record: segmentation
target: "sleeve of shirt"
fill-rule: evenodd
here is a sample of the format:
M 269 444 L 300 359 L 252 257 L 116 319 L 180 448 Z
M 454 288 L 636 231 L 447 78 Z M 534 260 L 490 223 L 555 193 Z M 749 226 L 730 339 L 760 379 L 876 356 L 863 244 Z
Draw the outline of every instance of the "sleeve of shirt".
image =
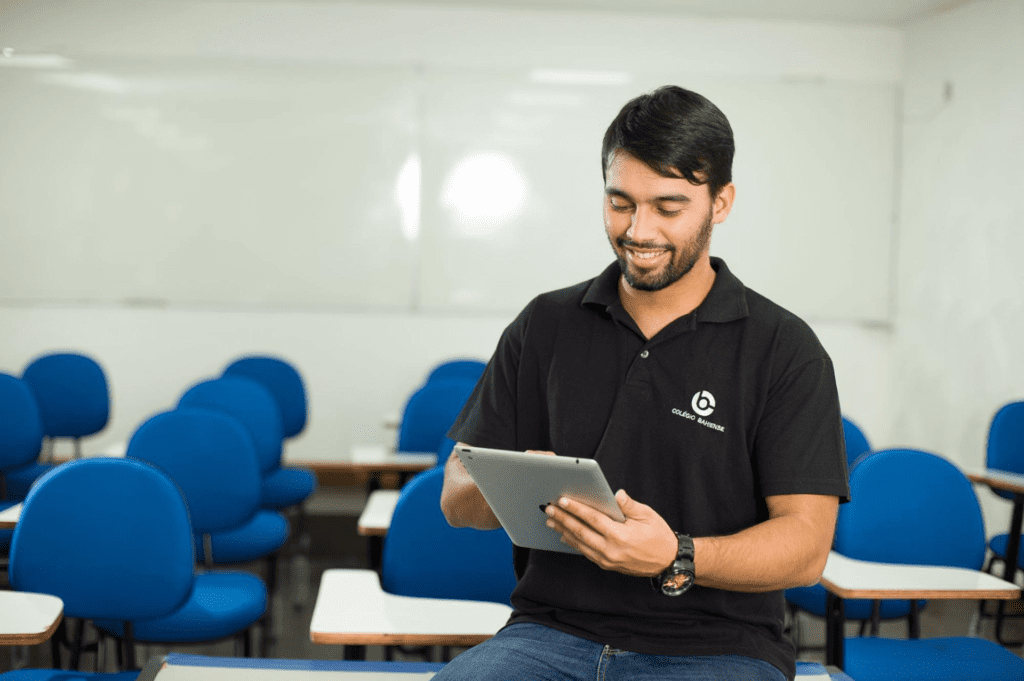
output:
M 455 440 L 472 446 L 505 449 L 517 449 L 516 407 L 517 379 L 521 354 L 532 307 L 531 302 L 503 332 L 497 347 L 484 372 L 461 412 L 448 432 L 448 436 Z
M 755 461 L 760 470 L 762 494 L 766 496 L 789 494 L 817 494 L 837 496 L 842 502 L 849 501 L 848 478 L 840 409 L 833 366 L 826 354 L 787 371 L 771 388 L 765 411 L 759 424 L 754 445 Z

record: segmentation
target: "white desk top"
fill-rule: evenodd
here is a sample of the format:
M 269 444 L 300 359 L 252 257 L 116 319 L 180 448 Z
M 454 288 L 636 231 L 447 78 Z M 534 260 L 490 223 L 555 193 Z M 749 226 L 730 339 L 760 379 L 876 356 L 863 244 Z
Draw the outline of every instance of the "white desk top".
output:
M 360 445 L 353 447 L 350 453 L 350 458 L 353 463 L 360 464 L 381 464 L 400 463 L 419 464 L 433 466 L 437 460 L 436 452 L 394 452 L 383 446 L 373 445 Z
M 362 536 L 381 536 L 387 533 L 400 494 L 399 490 L 375 490 L 370 494 L 366 504 L 357 522 L 357 533 Z
M 60 598 L 51 595 L 12 591 L 0 591 L 0 645 L 31 645 L 48 640 L 53 634 L 63 614 L 63 604 Z
M 1014 599 L 1020 597 L 1020 589 L 1015 585 L 984 572 L 952 567 L 901 565 L 870 562 L 851 559 L 832 550 L 820 582 L 826 589 L 844 598 L 888 599 L 899 598 L 950 599 Z
M 18 503 L 4 510 L 0 511 L 0 529 L 11 529 L 16 526 L 21 514 L 22 504 Z
M 497 603 L 398 596 L 383 591 L 377 573 L 371 570 L 355 570 L 333 569 L 323 573 L 310 627 L 311 639 L 314 643 L 358 645 L 432 645 L 471 646 L 489 638 L 505 625 L 511 613 L 511 607 Z

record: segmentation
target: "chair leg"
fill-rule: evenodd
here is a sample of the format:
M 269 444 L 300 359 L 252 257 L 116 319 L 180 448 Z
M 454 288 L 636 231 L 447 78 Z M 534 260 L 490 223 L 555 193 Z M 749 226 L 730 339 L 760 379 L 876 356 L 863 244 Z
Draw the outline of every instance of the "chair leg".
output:
M 919 605 L 917 599 L 910 599 L 910 612 L 908 616 L 908 637 L 912 639 L 920 638 L 920 618 Z
M 51 666 L 55 669 L 62 669 L 62 657 L 60 649 L 61 644 L 67 640 L 66 618 L 62 618 L 55 633 L 50 642 L 51 650 Z
M 881 601 L 877 599 L 873 601 L 871 619 L 870 633 L 872 637 L 876 637 L 879 635 L 881 620 Z

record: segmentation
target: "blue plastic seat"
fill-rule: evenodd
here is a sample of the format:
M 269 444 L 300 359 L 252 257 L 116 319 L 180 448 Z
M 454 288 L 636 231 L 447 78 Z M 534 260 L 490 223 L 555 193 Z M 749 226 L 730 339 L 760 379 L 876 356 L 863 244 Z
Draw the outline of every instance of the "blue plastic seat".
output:
M 384 591 L 407 596 L 489 601 L 508 605 L 515 582 L 512 543 L 503 529 L 483 531 L 466 528 L 453 528 L 447 523 L 440 508 L 440 497 L 444 473 L 443 469 L 435 468 L 415 476 L 402 490 L 384 542 L 381 581 Z
M 70 438 L 74 442 L 76 458 L 81 456 L 80 439 L 101 432 L 108 424 L 110 412 L 110 394 L 107 378 L 100 364 L 91 357 L 76 352 L 47 353 L 30 362 L 23 371 L 22 378 L 31 388 L 39 405 L 44 428 L 44 435 L 48 438 Z
M 396 444 L 397 452 L 436 452 L 476 385 L 476 380 L 452 378 L 429 381 L 411 395 L 404 410 Z
M 33 482 L 53 467 L 38 463 L 43 437 L 42 422 L 34 396 L 26 383 L 14 376 L 0 373 L 0 473 L 0 508 L 7 508 L 25 498 Z M 5 551 L 12 535 L 11 530 L 0 530 L 0 551 Z
M 847 456 L 848 468 L 851 468 L 856 460 L 863 455 L 870 453 L 871 447 L 862 429 L 855 423 L 847 417 L 843 415 L 842 420 L 845 447 Z
M 237 563 L 261 560 L 265 567 L 266 584 L 271 594 L 276 593 L 279 552 L 288 540 L 291 530 L 289 520 L 276 510 L 266 508 L 263 483 L 265 472 L 279 465 L 281 453 L 281 436 L 280 413 L 270 392 L 259 383 L 239 376 L 226 376 L 201 382 L 189 389 L 179 401 L 178 409 L 195 408 L 213 410 L 237 419 L 249 435 L 256 454 L 260 484 L 259 496 L 261 507 L 248 521 L 238 526 L 214 531 L 196 537 L 197 549 L 202 547 L 201 555 L 207 564 Z M 265 656 L 271 637 L 262 636 L 261 656 Z M 271 629 L 268 614 L 263 623 L 264 632 Z
M 981 509 L 970 482 L 958 467 L 937 455 L 913 449 L 891 449 L 875 452 L 859 461 L 850 473 L 851 501 L 841 506 L 837 526 L 835 551 L 851 558 L 875 562 L 958 567 L 979 570 L 985 557 L 985 534 Z M 916 680 L 1003 681 L 1024 678 L 1024 661 L 992 641 L 969 637 L 894 640 L 872 637 L 846 639 L 844 672 L 858 681 L 903 681 Z
M 14 589 L 53 594 L 63 599 L 65 616 L 92 620 L 99 628 L 123 637 L 127 648 L 126 665 L 134 666 L 133 641 L 160 643 L 197 643 L 235 636 L 249 628 L 267 609 L 267 593 L 260 579 L 244 573 L 195 574 L 193 540 L 187 505 L 174 481 L 155 467 L 133 459 L 94 458 L 74 461 L 55 468 L 42 477 L 28 495 L 11 544 L 10 577 Z
M 210 564 L 240 562 L 263 556 L 279 548 L 287 534 L 287 524 L 278 513 L 260 511 L 261 485 L 256 454 L 249 433 L 237 419 L 225 413 L 204 408 L 184 407 L 152 417 L 139 427 L 129 442 L 126 456 L 148 462 L 168 474 L 181 489 L 189 508 L 200 561 Z M 206 536 L 216 537 L 211 555 L 206 556 L 203 544 Z
M 264 355 L 250 355 L 235 360 L 224 371 L 224 376 L 239 376 L 256 381 L 268 390 L 277 404 L 281 415 L 282 437 L 287 440 L 302 434 L 307 422 L 308 401 L 304 383 L 298 370 L 290 363 L 280 358 Z M 313 493 L 316 485 L 316 478 L 312 471 L 302 468 L 280 466 L 280 460 L 278 466 L 264 473 L 263 488 L 263 503 L 265 507 L 281 509 L 300 504 Z
M 478 381 L 486 367 L 486 363 L 476 359 L 453 359 L 438 363 L 427 375 L 426 383 L 434 380 L 455 379 L 470 380 L 474 382 Z
M 797 611 L 801 610 L 824 619 L 826 612 L 827 592 L 819 583 L 817 585 L 787 589 L 784 594 L 790 608 L 791 615 L 795 617 Z M 867 438 L 861 428 L 849 418 L 844 416 L 842 422 L 845 445 L 849 470 L 863 456 L 871 452 L 871 447 Z M 872 617 L 873 601 L 852 598 L 844 603 L 847 620 L 861 620 L 863 630 Z M 879 620 L 889 620 L 909 617 L 911 613 L 910 603 L 906 600 L 882 600 L 879 605 Z M 922 600 L 918 603 L 919 609 L 924 607 L 926 602 Z

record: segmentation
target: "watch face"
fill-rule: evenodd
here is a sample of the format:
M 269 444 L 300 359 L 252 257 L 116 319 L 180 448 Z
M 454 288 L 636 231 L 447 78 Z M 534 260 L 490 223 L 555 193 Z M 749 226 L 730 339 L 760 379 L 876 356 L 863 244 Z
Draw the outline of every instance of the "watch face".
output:
M 694 579 L 693 573 L 681 571 L 670 575 L 665 578 L 662 583 L 662 591 L 667 595 L 680 595 L 686 591 L 692 586 Z

